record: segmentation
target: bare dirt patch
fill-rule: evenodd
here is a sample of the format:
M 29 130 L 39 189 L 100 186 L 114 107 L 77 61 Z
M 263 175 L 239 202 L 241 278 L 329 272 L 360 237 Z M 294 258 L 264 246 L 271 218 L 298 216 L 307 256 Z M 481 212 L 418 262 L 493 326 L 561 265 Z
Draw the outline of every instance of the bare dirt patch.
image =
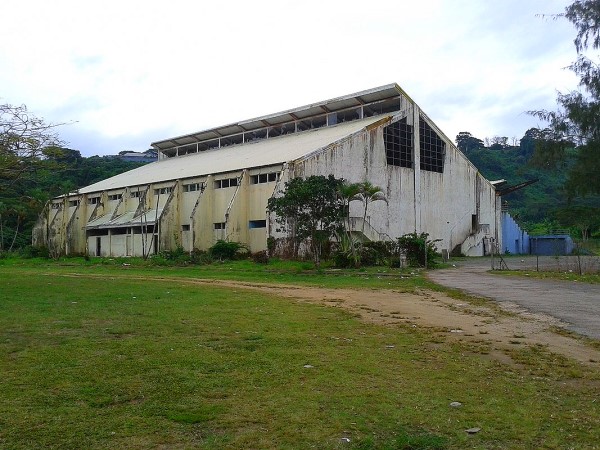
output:
M 561 329 L 563 324 L 558 319 L 542 314 L 533 314 L 515 304 L 505 303 L 501 304 L 480 302 L 474 304 L 467 300 L 455 299 L 441 293 L 430 291 L 422 291 L 415 294 L 393 290 L 332 289 L 314 287 L 231 281 L 152 277 L 156 280 L 254 290 L 279 297 L 321 304 L 346 310 L 369 322 L 391 326 L 400 325 L 425 328 L 445 338 L 474 343 L 485 349 L 484 353 L 504 362 L 507 358 L 505 350 L 513 349 L 517 346 L 542 346 L 548 350 L 576 360 L 584 364 L 600 367 L 600 351 L 588 345 L 584 341 L 572 336 L 556 333 L 553 329 Z
M 513 349 L 517 345 L 541 345 L 551 351 L 590 365 L 600 366 L 600 351 L 573 337 L 555 333 L 550 327 L 561 327 L 561 321 L 547 315 L 530 313 L 515 304 L 508 304 L 499 306 L 491 302 L 489 306 L 473 305 L 463 300 L 454 299 L 444 294 L 430 291 L 423 291 L 415 294 L 391 290 L 374 290 L 328 289 L 313 287 L 205 280 L 192 280 L 188 282 L 256 290 L 281 297 L 323 304 L 333 307 L 343 308 L 370 322 L 388 325 L 400 324 L 426 328 L 453 339 L 489 344 L 490 355 L 505 360 L 503 349 Z

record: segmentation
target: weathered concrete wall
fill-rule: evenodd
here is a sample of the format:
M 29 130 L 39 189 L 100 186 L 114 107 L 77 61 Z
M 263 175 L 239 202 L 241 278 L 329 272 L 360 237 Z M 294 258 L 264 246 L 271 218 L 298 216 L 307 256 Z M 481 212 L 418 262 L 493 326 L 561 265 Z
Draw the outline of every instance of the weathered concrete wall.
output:
M 374 230 L 392 239 L 411 232 L 428 232 L 431 239 L 439 239 L 438 249 L 458 250 L 470 254 L 483 254 L 491 239 L 501 244 L 499 201 L 492 186 L 410 99 L 403 97 L 398 112 L 385 116 L 363 129 L 297 160 L 271 166 L 246 168 L 238 171 L 92 193 L 63 198 L 61 207 L 47 209 L 35 228 L 34 242 L 45 241 L 63 253 L 88 253 L 106 256 L 135 256 L 181 247 L 187 251 L 208 249 L 219 239 L 243 242 L 254 252 L 266 249 L 268 236 L 285 237 L 285 233 L 277 231 L 276 219 L 266 212 L 267 200 L 291 178 L 333 174 L 350 182 L 368 181 L 382 188 L 387 200 L 369 203 L 366 220 Z M 413 167 L 402 167 L 388 164 L 384 139 L 384 127 L 402 118 L 413 127 Z M 419 117 L 423 117 L 446 144 L 443 174 L 420 169 L 419 134 Z M 350 215 L 362 219 L 364 211 L 361 201 L 353 201 L 350 205 Z M 216 185 L 219 180 L 238 180 L 233 186 Z M 279 174 L 277 178 L 269 176 L 264 182 L 264 174 Z M 192 190 L 183 187 L 194 183 L 199 184 Z M 157 233 L 156 246 L 153 242 L 153 233 Z M 93 220 L 94 226 L 85 227 Z M 187 163 L 183 156 L 180 164 Z
M 393 121 L 403 117 L 399 115 L 375 125 L 365 132 L 356 134 L 334 144 L 294 164 L 293 176 L 333 175 L 353 183 L 367 181 L 382 188 L 389 202 L 374 202 L 369 205 L 367 215 L 372 228 L 393 238 L 412 232 L 427 232 L 431 239 L 441 239 L 437 244 L 438 249 L 452 249 L 461 244 L 470 236 L 475 236 L 474 245 L 469 247 L 469 254 L 482 256 L 484 249 L 483 238 L 487 236 L 498 240 L 499 218 L 497 212 L 497 201 L 493 186 L 479 174 L 477 170 L 434 125 L 430 124 L 446 143 L 446 152 L 443 174 L 419 169 L 418 120 L 419 112 L 416 107 L 408 110 L 407 122 L 415 128 L 415 148 L 414 169 L 388 165 L 382 129 Z M 350 215 L 362 217 L 364 211 L 361 202 L 352 202 Z

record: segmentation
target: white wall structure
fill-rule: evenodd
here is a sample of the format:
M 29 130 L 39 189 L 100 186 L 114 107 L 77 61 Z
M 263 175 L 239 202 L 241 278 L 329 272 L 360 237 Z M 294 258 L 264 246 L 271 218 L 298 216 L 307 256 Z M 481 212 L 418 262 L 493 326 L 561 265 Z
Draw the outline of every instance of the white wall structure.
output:
M 267 249 L 267 237 L 283 238 L 266 210 L 268 199 L 282 190 L 285 182 L 293 178 L 315 175 L 332 175 L 352 183 L 367 181 L 382 188 L 388 202 L 372 202 L 364 229 L 364 239 L 392 239 L 411 232 L 428 232 L 431 239 L 439 239 L 437 248 L 473 256 L 487 253 L 493 243 L 501 246 L 500 200 L 494 188 L 397 84 L 380 87 L 278 113 L 153 143 L 159 155 L 158 161 L 85 187 L 67 195 L 53 199 L 47 206 L 34 230 L 33 245 L 46 245 L 52 252 L 67 254 L 85 253 L 101 256 L 140 256 L 181 247 L 187 251 L 207 249 L 219 239 L 243 242 L 254 252 Z M 352 201 L 350 211 L 356 230 L 363 230 L 362 205 Z

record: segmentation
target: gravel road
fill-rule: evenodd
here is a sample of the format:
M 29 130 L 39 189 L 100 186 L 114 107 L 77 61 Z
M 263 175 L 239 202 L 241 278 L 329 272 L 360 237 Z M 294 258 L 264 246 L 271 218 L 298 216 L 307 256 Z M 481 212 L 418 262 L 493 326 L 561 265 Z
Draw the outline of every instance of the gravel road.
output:
M 590 284 L 573 281 L 549 280 L 536 279 L 525 276 L 506 276 L 488 273 L 491 268 L 490 257 L 485 258 L 470 258 L 466 260 L 450 261 L 457 266 L 455 268 L 430 271 L 428 277 L 433 281 L 447 287 L 456 288 L 471 294 L 492 299 L 499 302 L 512 302 L 532 312 L 548 314 L 565 322 L 568 330 L 600 340 L 600 284 Z M 510 269 L 524 269 L 535 270 L 535 266 L 557 268 L 554 266 L 562 264 L 561 270 L 567 271 L 572 269 L 574 261 L 564 258 L 560 261 L 553 257 L 542 258 L 530 257 L 513 257 L 505 260 Z M 595 260 L 589 260 L 585 264 L 595 264 Z

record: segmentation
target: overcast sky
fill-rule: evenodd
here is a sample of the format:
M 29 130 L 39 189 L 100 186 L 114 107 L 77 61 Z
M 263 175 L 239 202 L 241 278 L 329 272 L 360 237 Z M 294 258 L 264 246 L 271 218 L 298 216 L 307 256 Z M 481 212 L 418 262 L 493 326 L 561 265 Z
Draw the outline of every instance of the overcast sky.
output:
M 556 92 L 576 89 L 577 79 L 565 68 L 575 59 L 574 30 L 567 21 L 544 18 L 538 15 L 560 13 L 573 1 L 547 0 L 472 0 L 286 1 L 159 1 L 2 0 L 0 36 L 0 103 L 26 104 L 30 111 L 52 123 L 69 122 L 59 132 L 70 148 L 80 150 L 84 156 L 114 154 L 122 150 L 144 151 L 155 141 L 284 110 L 394 82 L 398 83 L 452 140 L 459 131 L 469 131 L 481 139 L 495 135 L 520 138 L 527 129 L 539 123 L 524 111 L 555 106 Z

